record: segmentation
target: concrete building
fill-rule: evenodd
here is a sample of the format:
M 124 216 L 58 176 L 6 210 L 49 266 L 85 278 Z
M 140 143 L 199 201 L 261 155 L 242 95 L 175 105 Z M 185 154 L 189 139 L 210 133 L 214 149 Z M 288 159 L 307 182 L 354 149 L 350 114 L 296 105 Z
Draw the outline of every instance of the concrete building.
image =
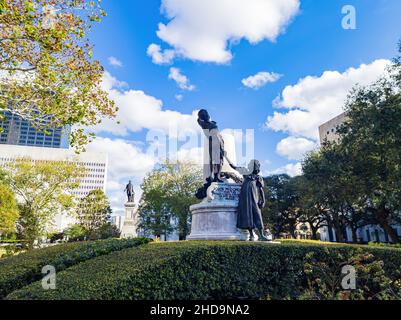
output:
M 70 128 L 57 128 L 55 129 L 47 128 L 45 132 L 36 128 L 28 121 L 23 119 L 19 116 L 7 111 L 2 113 L 3 120 L 0 123 L 0 127 L 2 131 L 0 134 L 0 144 L 14 145 L 31 146 L 54 148 L 63 148 L 68 149 L 69 145 L 68 136 L 70 132 Z M 46 120 L 42 125 L 46 126 Z
M 53 161 L 57 162 L 62 161 L 68 161 L 75 162 L 85 167 L 86 171 L 80 185 L 77 189 L 72 191 L 72 194 L 79 198 L 86 196 L 92 190 L 100 189 L 106 191 L 107 170 L 108 162 L 108 156 L 104 153 L 85 152 L 77 155 L 74 150 L 68 149 L 25 146 L 11 145 L 0 145 L 0 167 L 4 167 L 9 163 L 13 163 L 16 159 L 25 158 L 35 161 Z M 62 230 L 70 224 L 74 222 L 74 220 L 62 214 L 61 214 L 55 218 L 55 230 Z
M 337 133 L 337 129 L 339 125 L 346 121 L 347 117 L 346 113 L 343 113 L 338 116 L 323 124 L 319 128 L 320 141 L 323 143 L 326 141 L 331 142 L 335 142 L 339 141 L 340 137 Z M 368 225 L 360 227 L 357 231 L 357 237 L 359 242 L 389 242 L 389 236 L 380 226 L 376 225 Z M 320 230 L 320 236 L 322 241 L 337 242 L 336 235 L 334 230 L 328 227 L 322 227 Z M 347 227 L 343 234 L 344 238 L 347 242 L 352 242 L 352 233 L 351 228 Z M 400 237 L 401 235 L 401 226 L 393 226 Z
M 339 137 L 337 130 L 338 126 L 342 124 L 347 118 L 346 114 L 344 113 L 343 113 L 338 116 L 321 125 L 319 128 L 320 143 L 324 143 L 325 141 L 329 142 L 333 142 L 338 141 Z

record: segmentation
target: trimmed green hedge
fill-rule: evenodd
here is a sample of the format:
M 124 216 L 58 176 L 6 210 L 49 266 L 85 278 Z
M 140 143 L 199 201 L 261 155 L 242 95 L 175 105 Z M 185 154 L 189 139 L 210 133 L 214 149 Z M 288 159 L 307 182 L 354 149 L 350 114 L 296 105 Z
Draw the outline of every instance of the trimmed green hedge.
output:
M 278 245 L 262 243 L 238 242 L 182 242 L 178 243 L 153 243 L 134 249 L 127 249 L 81 263 L 57 274 L 57 290 L 43 290 L 39 281 L 9 295 L 6 299 L 65 299 L 69 300 L 82 299 L 114 299 L 118 300 L 141 299 L 328 299 L 352 298 L 357 299 L 394 299 L 399 298 L 401 280 L 401 254 L 399 250 L 339 245 L 335 246 L 284 244 Z M 333 281 L 333 277 L 341 280 L 341 267 L 346 264 L 353 264 L 358 272 L 357 283 L 358 289 L 350 293 L 338 288 L 340 281 Z M 334 283 L 335 288 L 329 287 Z
M 52 265 L 59 271 L 63 270 L 69 267 L 90 259 L 113 252 L 147 243 L 151 240 L 139 238 L 137 239 L 112 239 L 100 241 L 70 243 L 34 250 L 11 257 L 0 260 L 0 299 L 2 299 L 11 292 L 27 285 L 42 278 L 41 269 L 47 265 Z

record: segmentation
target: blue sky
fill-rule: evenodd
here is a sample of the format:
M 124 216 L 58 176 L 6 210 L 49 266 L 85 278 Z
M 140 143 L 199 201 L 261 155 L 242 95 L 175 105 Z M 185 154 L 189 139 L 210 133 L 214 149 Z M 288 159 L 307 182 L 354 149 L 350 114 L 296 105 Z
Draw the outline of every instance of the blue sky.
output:
M 255 158 L 262 160 L 264 173 L 280 172 L 297 173 L 302 154 L 317 146 L 317 125 L 341 112 L 344 96 L 350 87 L 358 82 L 364 84 L 371 82 L 384 70 L 386 60 L 396 56 L 396 45 L 401 36 L 401 2 L 397 0 L 363 0 L 359 1 L 321 0 L 236 0 L 231 2 L 226 0 L 165 0 L 164 5 L 171 15 L 161 11 L 161 0 L 120 0 L 102 2 L 108 16 L 96 27 L 90 36 L 95 46 L 94 56 L 101 61 L 109 75 L 110 84 L 107 88 L 114 91 L 114 96 L 125 97 L 115 101 L 121 103 L 126 115 L 135 109 L 138 121 L 151 107 L 155 116 L 140 126 L 127 121 L 124 132 L 109 130 L 106 122 L 98 132 L 99 140 L 90 148 L 109 152 L 110 162 L 108 191 L 114 207 L 118 209 L 123 200 L 121 186 L 130 178 L 134 180 L 138 192 L 143 173 L 151 167 L 146 151 L 149 146 L 145 138 L 149 130 L 162 128 L 156 119 L 171 119 L 162 112 L 176 111 L 173 116 L 179 121 L 190 122 L 193 111 L 202 108 L 208 109 L 221 128 L 255 129 Z M 241 81 L 260 72 L 282 75 L 277 81 L 267 83 L 258 89 L 246 87 Z M 162 50 L 170 50 L 176 57 L 168 64 L 156 64 L 147 52 L 151 44 L 159 45 Z M 356 30 L 346 30 L 342 28 L 343 5 L 353 5 L 356 11 Z M 169 78 L 170 68 L 176 68 L 188 79 L 187 88 L 192 83 L 194 90 L 179 89 L 179 84 Z M 126 159 L 130 168 L 126 172 L 114 162 Z M 162 35 L 157 34 L 159 22 L 167 26 Z M 122 65 L 118 66 L 110 64 L 110 57 L 116 58 Z M 177 100 L 176 95 L 182 95 L 182 101 Z M 201 51 L 195 48 L 202 42 Z M 248 8 L 251 2 L 256 9 Z M 117 81 L 126 82 L 122 87 Z

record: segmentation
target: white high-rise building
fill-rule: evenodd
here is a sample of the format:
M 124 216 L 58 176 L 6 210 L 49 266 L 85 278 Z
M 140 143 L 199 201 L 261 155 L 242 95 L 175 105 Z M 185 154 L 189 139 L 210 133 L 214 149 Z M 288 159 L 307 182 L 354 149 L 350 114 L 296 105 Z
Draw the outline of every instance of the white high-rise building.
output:
M 347 119 L 346 113 L 342 113 L 334 118 L 319 126 L 319 131 L 320 141 L 322 144 L 327 141 L 328 142 L 334 142 L 338 141 L 340 137 L 337 132 L 338 127 L 344 123 Z
M 106 183 L 107 175 L 108 157 L 106 153 L 83 152 L 77 155 L 74 150 L 70 149 L 49 148 L 12 145 L 0 145 L 0 167 L 4 167 L 9 163 L 14 162 L 18 159 L 25 158 L 34 161 L 53 161 L 57 162 L 62 161 L 68 161 L 75 162 L 85 168 L 85 175 L 77 189 L 72 191 L 72 194 L 79 198 L 86 196 L 90 191 L 99 189 L 106 192 Z M 63 230 L 75 220 L 62 214 L 61 214 L 56 217 L 54 222 L 56 230 Z

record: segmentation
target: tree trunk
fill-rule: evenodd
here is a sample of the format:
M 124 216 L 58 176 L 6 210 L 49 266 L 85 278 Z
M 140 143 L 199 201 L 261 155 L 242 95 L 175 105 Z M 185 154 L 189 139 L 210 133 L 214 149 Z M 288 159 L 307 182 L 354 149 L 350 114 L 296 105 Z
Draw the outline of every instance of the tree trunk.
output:
M 336 233 L 336 238 L 337 242 L 341 243 L 345 243 L 344 237 L 343 235 L 343 231 L 341 227 L 337 225 L 334 225 L 335 235 Z
M 357 228 L 353 227 L 351 227 L 352 233 L 352 239 L 353 243 L 358 243 L 357 230 Z
M 317 233 L 319 228 L 315 227 L 314 227 L 312 223 L 309 223 L 312 235 L 311 238 L 312 236 L 312 240 L 319 240 L 317 236 Z
M 333 219 L 332 226 L 335 231 L 336 237 L 336 241 L 342 243 L 344 243 L 345 242 L 343 234 L 343 230 L 338 217 L 336 216 L 334 216 Z
M 400 243 L 400 240 L 396 231 L 389 223 L 388 220 L 389 213 L 387 209 L 386 210 L 382 204 L 377 210 L 376 212 L 376 216 L 377 220 L 382 228 L 386 231 L 390 238 L 390 242 L 395 243 Z

